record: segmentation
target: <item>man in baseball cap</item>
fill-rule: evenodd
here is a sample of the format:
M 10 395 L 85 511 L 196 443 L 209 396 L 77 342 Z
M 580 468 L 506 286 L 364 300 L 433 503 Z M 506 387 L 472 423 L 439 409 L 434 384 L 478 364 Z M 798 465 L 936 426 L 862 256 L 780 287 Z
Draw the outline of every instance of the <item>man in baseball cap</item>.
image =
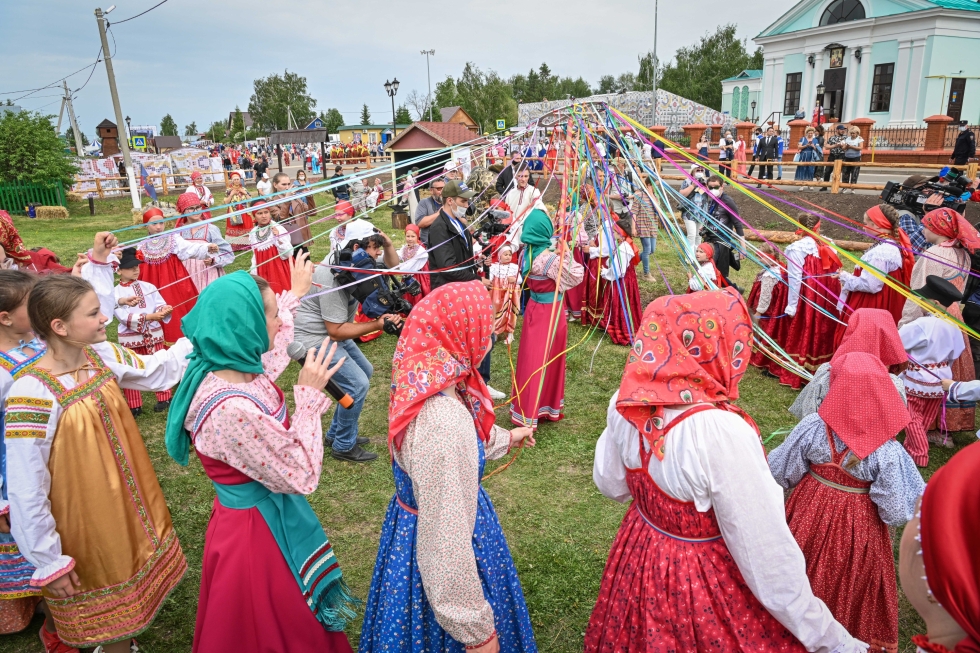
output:
M 438 216 L 430 226 L 428 235 L 429 247 L 429 269 L 439 271 L 431 275 L 431 287 L 434 289 L 447 283 L 471 281 L 477 278 L 472 236 L 467 227 L 466 215 L 471 199 L 477 194 L 460 181 L 453 180 L 446 183 L 442 193 L 443 204 Z

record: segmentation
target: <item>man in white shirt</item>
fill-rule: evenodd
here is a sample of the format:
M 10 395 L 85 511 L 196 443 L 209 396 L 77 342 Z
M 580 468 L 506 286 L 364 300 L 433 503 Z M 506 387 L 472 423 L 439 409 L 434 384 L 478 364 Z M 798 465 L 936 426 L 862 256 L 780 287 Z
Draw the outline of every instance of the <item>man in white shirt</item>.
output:
M 541 192 L 536 188 L 529 184 L 530 174 L 529 170 L 525 168 L 516 175 L 516 186 L 506 193 L 503 199 L 511 209 L 513 222 L 515 223 L 519 221 L 528 214 L 533 206 L 541 197 Z

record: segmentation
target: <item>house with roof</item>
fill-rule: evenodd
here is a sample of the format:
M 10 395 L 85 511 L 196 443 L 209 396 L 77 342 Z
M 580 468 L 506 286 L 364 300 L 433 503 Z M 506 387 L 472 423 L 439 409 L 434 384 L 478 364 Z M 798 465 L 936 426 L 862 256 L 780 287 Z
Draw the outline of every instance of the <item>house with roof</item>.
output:
M 254 122 L 248 111 L 242 111 L 241 113 L 244 125 L 246 129 L 250 129 L 254 126 Z M 235 115 L 235 111 L 231 111 L 228 118 L 227 122 L 226 129 L 230 131 L 232 127 Z
M 737 120 L 748 120 L 754 122 L 758 115 L 759 104 L 762 88 L 762 70 L 743 70 L 738 75 L 722 80 L 722 111 Z
M 445 162 L 459 157 L 458 151 L 487 144 L 487 139 L 472 131 L 464 124 L 457 122 L 436 122 L 421 121 L 413 123 L 387 145 L 386 151 L 394 160 L 396 164 L 392 174 L 400 177 L 405 174 L 418 157 L 439 150 L 447 151 L 427 158 L 417 165 L 426 170 L 439 170 Z
M 366 146 L 372 143 L 386 143 L 392 138 L 392 123 L 377 125 L 348 125 L 339 127 L 337 131 L 338 137 L 343 144 L 360 143 Z M 397 127 L 399 134 L 410 125 L 406 124 L 398 124 Z
M 472 133 L 479 133 L 480 129 L 478 124 L 461 106 L 453 106 L 440 109 L 440 113 L 443 123 L 456 123 L 465 125 Z
M 756 119 L 786 122 L 803 106 L 809 118 L 818 101 L 830 120 L 873 119 L 878 127 L 921 126 L 924 118 L 940 113 L 975 124 L 980 122 L 980 43 L 980 3 L 976 0 L 802 0 L 753 39 L 765 51 Z M 739 118 L 743 112 L 742 96 L 747 86 L 751 103 L 753 97 L 752 83 L 725 80 L 722 87 L 732 89 L 722 110 L 730 111 L 735 100 L 734 87 L 739 84 Z

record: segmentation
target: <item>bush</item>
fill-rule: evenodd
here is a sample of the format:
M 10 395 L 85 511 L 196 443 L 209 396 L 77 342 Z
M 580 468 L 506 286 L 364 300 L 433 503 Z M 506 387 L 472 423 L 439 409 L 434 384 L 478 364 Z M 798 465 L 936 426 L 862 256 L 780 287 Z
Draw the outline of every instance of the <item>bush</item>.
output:
M 22 181 L 36 183 L 58 181 L 69 186 L 78 170 L 72 155 L 65 152 L 64 144 L 55 132 L 49 116 L 34 112 L 22 111 L 17 113 L 9 112 L 0 115 L 0 182 Z

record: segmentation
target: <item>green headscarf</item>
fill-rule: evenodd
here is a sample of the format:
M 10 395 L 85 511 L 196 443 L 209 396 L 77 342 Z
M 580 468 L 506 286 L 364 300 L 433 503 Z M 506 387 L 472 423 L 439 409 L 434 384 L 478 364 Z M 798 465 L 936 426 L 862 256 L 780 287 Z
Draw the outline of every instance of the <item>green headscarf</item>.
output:
M 525 219 L 520 238 L 522 244 L 526 245 L 528 249 L 524 257 L 522 267 L 522 275 L 526 278 L 530 271 L 534 258 L 551 245 L 554 229 L 551 219 L 546 212 L 540 209 L 533 209 Z
M 208 373 L 217 370 L 229 369 L 245 373 L 261 374 L 263 370 L 261 356 L 270 348 L 263 300 L 256 282 L 247 272 L 240 271 L 222 277 L 211 283 L 200 293 L 195 306 L 182 320 L 182 330 L 193 346 L 193 352 L 188 356 L 189 364 L 171 402 L 166 428 L 166 447 L 171 457 L 181 465 L 188 465 L 190 435 L 183 426 L 195 394 Z

